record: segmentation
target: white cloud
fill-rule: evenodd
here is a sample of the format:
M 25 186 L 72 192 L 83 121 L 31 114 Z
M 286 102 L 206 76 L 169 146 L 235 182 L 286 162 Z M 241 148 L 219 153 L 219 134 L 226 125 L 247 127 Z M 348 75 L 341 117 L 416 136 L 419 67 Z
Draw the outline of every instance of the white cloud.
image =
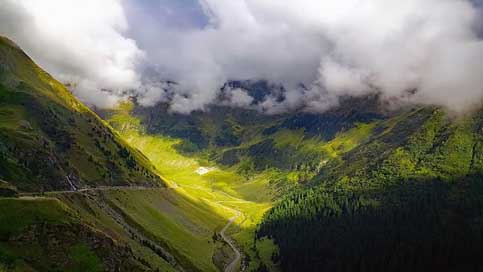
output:
M 228 105 L 229 105 L 242 108 L 249 108 L 254 100 L 254 98 L 249 95 L 245 90 L 238 88 L 236 89 L 229 90 L 228 95 Z
M 109 106 L 116 102 L 125 90 L 139 87 L 140 77 L 136 70 L 136 65 L 143 57 L 143 53 L 137 46 L 134 40 L 126 38 L 123 34 L 127 30 L 128 25 L 121 2 L 117 0 L 87 0 L 83 1 L 69 0 L 20 0 L 2 0 L 0 7 L 0 34 L 8 36 L 15 41 L 42 66 L 61 80 L 65 82 L 74 82 L 77 86 L 75 92 L 81 99 L 99 106 Z M 111 93 L 101 92 L 100 89 L 109 89 Z
M 270 96 L 257 107 L 269 113 L 305 108 L 314 111 L 322 111 L 337 104 L 339 95 L 362 95 L 374 90 L 382 91 L 384 97 L 393 100 L 403 96 L 407 99 L 408 90 L 419 90 L 408 99 L 423 103 L 444 105 L 460 111 L 480 102 L 483 96 L 482 70 L 483 46 L 481 39 L 481 12 L 471 0 L 326 0 L 193 0 L 170 5 L 170 0 L 161 1 L 168 8 L 157 11 L 151 3 L 133 0 L 78 1 L 70 0 L 4 0 L 0 9 L 0 32 L 14 39 L 43 66 L 63 80 L 79 82 L 77 94 L 85 100 L 98 104 L 111 104 L 128 89 L 135 88 L 143 104 L 152 105 L 159 101 L 171 103 L 171 110 L 184 113 L 206 108 L 210 103 L 219 103 L 220 87 L 228 80 L 262 79 L 285 86 L 285 101 Z M 145 74 L 146 70 L 155 71 L 160 78 L 170 79 L 180 83 L 167 90 L 156 82 L 156 76 Z M 249 102 L 248 94 L 239 90 L 232 94 L 235 107 Z M 115 91 L 109 98 L 101 99 L 101 87 Z M 170 18 L 177 18 L 178 26 Z
M 327 1 L 305 0 L 231 0 L 200 0 L 210 19 L 207 26 L 179 31 L 164 28 L 158 34 L 169 33 L 164 40 L 157 36 L 137 37 L 158 45 L 147 53 L 153 57 L 161 72 L 186 85 L 192 93 L 212 99 L 183 99 L 183 108 L 202 108 L 213 101 L 219 92 L 219 88 L 227 79 L 263 79 L 282 84 L 287 88 L 286 100 L 281 102 L 269 97 L 260 107 L 267 112 L 276 112 L 295 109 L 305 106 L 312 110 L 324 110 L 337 103 L 338 95 L 361 95 L 376 89 L 392 99 L 407 95 L 408 91 L 418 89 L 418 94 L 410 98 L 416 102 L 435 103 L 461 110 L 482 99 L 481 66 L 477 60 L 483 59 L 483 48 L 475 31 L 480 13 L 468 0 L 409 0 L 405 1 L 389 0 L 331 0 Z M 298 88 L 300 83 L 310 87 L 308 92 Z

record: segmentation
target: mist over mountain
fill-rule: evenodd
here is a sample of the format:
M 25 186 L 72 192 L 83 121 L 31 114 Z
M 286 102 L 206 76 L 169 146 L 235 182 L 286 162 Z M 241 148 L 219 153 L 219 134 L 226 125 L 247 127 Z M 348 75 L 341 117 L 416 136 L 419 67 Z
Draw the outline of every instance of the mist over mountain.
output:
M 483 96 L 481 71 L 483 67 L 483 42 L 481 38 L 481 2 L 465 0 L 385 1 L 380 0 L 362 1 L 349 0 L 320 2 L 311 0 L 278 2 L 271 0 L 258 1 L 250 0 L 222 1 L 218 0 L 141 2 L 132 0 L 84 1 L 20 1 L 4 0 L 0 8 L 0 33 L 14 39 L 37 61 L 49 71 L 65 82 L 73 83 L 73 90 L 83 101 L 103 107 L 112 106 L 130 93 L 139 96 L 145 105 L 152 105 L 158 102 L 169 102 L 173 112 L 188 113 L 216 102 L 224 84 L 231 80 L 264 80 L 284 87 L 284 100 L 268 96 L 260 110 L 270 113 L 291 111 L 302 108 L 312 111 L 322 112 L 338 103 L 338 97 L 346 95 L 358 96 L 378 91 L 383 99 L 442 105 L 460 112 L 479 103 Z M 238 90 L 234 94 L 233 107 L 243 106 L 253 98 Z M 166 96 L 158 80 L 172 80 L 179 84 L 170 88 L 171 95 Z

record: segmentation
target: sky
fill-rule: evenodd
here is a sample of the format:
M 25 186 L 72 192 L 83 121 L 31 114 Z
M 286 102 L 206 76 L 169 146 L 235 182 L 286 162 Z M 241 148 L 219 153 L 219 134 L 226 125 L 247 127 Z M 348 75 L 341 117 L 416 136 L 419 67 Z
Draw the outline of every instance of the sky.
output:
M 169 103 L 171 111 L 183 113 L 206 109 L 214 104 L 256 109 L 269 114 L 300 110 L 322 112 L 337 105 L 340 96 L 359 96 L 374 92 L 380 92 L 382 99 L 396 103 L 418 103 L 442 105 L 455 112 L 462 112 L 480 105 L 483 98 L 483 0 L 282 0 L 83 0 L 0 0 L 0 34 L 10 38 L 19 44 L 36 62 L 63 82 L 72 83 L 74 93 L 84 102 L 100 107 L 110 107 L 134 94 L 142 105 L 151 106 L 161 102 Z M 265 80 L 277 86 L 283 86 L 283 100 L 279 95 L 269 96 L 258 104 L 244 89 L 234 89 L 220 99 L 220 88 L 229 80 Z

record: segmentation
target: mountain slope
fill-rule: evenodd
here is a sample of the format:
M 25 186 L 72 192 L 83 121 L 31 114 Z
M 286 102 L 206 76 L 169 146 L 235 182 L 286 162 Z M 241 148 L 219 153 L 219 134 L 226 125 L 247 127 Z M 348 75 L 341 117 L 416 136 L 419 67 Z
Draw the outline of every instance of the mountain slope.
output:
M 322 168 L 307 187 L 287 196 L 266 215 L 258 233 L 259 237 L 268 236 L 273 238 L 280 248 L 282 266 L 285 271 L 357 271 L 461 271 L 478 270 L 483 267 L 483 209 L 483 166 L 482 162 L 483 146 L 483 110 L 455 120 L 448 117 L 443 110 L 429 107 L 423 107 L 406 112 L 377 124 L 367 141 L 339 158 L 331 161 Z
M 0 198 L 0 271 L 141 271 L 145 271 L 142 264 L 136 261 L 131 249 L 107 236 L 103 233 L 85 224 L 76 216 L 72 210 L 58 200 L 51 198 L 27 199 L 12 199 Z
M 0 37 L 0 178 L 17 186 L 18 190 L 31 191 L 69 190 L 87 186 L 140 184 L 151 185 L 161 184 L 159 177 L 154 173 L 155 169 L 141 153 L 131 148 L 106 124 L 78 100 L 61 84 L 35 64 L 24 52 L 8 39 Z

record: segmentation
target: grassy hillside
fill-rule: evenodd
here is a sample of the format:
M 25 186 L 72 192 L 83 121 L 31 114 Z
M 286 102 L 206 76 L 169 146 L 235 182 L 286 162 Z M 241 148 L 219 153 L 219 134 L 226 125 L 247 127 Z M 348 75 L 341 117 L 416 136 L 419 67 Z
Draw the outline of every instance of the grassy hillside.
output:
M 155 169 L 141 153 L 131 148 L 107 125 L 95 114 L 80 102 L 62 85 L 39 67 L 19 48 L 6 38 L 0 37 L 0 178 L 17 186 L 18 190 L 29 191 L 71 189 L 97 185 L 160 184 L 161 180 L 154 174 Z
M 137 207 L 124 208 L 148 229 L 155 233 L 177 252 L 204 270 L 221 269 L 229 258 L 231 250 L 220 247 L 219 238 L 213 243 L 214 234 L 220 230 L 238 210 L 241 214 L 229 230 L 246 255 L 243 261 L 243 265 L 248 267 L 248 271 L 255 271 L 260 265 L 267 266 L 274 266 L 269 256 L 277 249 L 268 241 L 259 245 L 263 252 L 260 257 L 258 245 L 254 244 L 255 229 L 265 211 L 271 207 L 272 199 L 278 194 L 276 188 L 270 182 L 285 175 L 274 169 L 252 174 L 248 177 L 239 171 L 237 166 L 226 168 L 207 158 L 203 158 L 203 154 L 187 154 L 180 151 L 178 147 L 183 144 L 184 139 L 161 134 L 153 134 L 149 133 L 139 117 L 133 114 L 134 106 L 131 102 L 120 105 L 118 109 L 103 113 L 103 115 L 113 127 L 119 130 L 121 136 L 133 146 L 138 147 L 154 164 L 171 188 L 171 200 L 178 204 L 176 209 L 159 209 L 155 211 L 136 211 Z M 155 222 L 166 222 L 167 229 L 156 228 Z M 186 217 L 181 223 L 171 224 L 168 220 Z M 187 223 L 198 217 L 193 225 Z M 152 199 L 148 203 L 155 203 L 160 200 Z M 201 174 L 200 169 L 207 169 L 206 173 Z M 118 204 L 121 208 L 127 204 Z M 125 196 L 128 200 L 133 196 Z M 142 216 L 137 213 L 141 212 Z
M 132 248 L 135 258 L 152 270 L 171 271 L 181 268 L 187 271 L 217 271 L 212 260 L 214 242 L 212 238 L 215 230 L 226 224 L 226 219 L 216 212 L 213 207 L 208 204 L 204 205 L 182 196 L 171 189 L 134 189 L 130 190 L 122 189 L 92 192 L 85 194 L 65 194 L 58 197 L 77 213 L 83 220 L 114 237 Z
M 110 188 L 80 192 L 70 192 L 64 193 L 50 192 L 44 197 L 0 198 L 0 222 L 0 262 L 8 272 L 15 269 L 30 271 L 181 271 L 217 271 L 230 262 L 232 253 L 224 242 L 215 235 L 234 214 L 233 210 L 217 203 L 200 197 L 183 194 L 178 190 L 162 188 Z M 72 249 L 79 261 L 69 254 Z M 112 251 L 113 256 L 105 254 Z

